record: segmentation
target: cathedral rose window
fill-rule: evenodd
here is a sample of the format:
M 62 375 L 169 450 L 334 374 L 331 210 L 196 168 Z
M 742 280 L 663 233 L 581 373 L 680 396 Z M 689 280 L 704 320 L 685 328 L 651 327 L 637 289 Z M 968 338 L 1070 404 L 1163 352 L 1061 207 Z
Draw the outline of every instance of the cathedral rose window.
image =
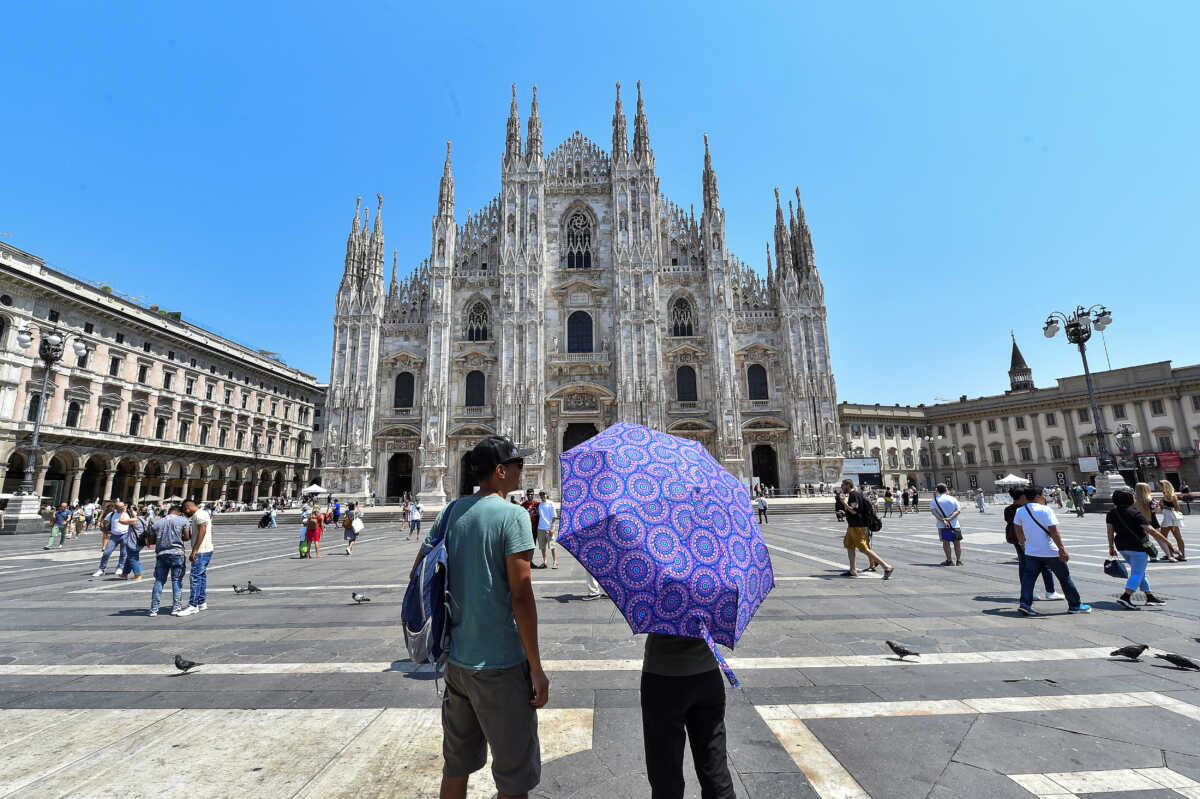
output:
M 586 269 L 592 267 L 592 229 L 590 221 L 586 215 L 581 212 L 573 213 L 567 223 L 565 253 L 566 251 L 566 268 L 579 268 Z

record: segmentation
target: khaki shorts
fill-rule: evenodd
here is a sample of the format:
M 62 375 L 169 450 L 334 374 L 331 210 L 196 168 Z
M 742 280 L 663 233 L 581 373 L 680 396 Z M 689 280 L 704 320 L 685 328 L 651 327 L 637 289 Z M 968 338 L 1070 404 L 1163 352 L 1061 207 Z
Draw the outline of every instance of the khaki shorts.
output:
M 849 549 L 857 549 L 863 552 L 867 552 L 869 547 L 869 534 L 866 527 L 849 527 L 845 535 L 843 543 L 844 548 Z
M 496 787 L 501 793 L 517 795 L 529 792 L 540 783 L 541 761 L 536 710 L 529 704 L 533 691 L 528 661 L 510 668 L 474 670 L 447 663 L 445 675 L 446 686 L 442 706 L 444 775 L 450 777 L 466 776 L 485 766 L 489 744 L 492 752 L 492 772 Z
M 553 531 L 547 530 L 538 530 L 536 535 L 537 547 L 540 549 L 545 548 L 548 546 L 553 549 L 556 545 L 557 534 Z

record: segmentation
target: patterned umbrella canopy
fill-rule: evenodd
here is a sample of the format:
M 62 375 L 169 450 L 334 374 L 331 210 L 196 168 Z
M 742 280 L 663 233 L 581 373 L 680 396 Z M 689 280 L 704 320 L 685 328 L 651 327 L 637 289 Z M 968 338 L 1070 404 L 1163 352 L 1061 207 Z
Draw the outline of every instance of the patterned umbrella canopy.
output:
M 636 633 L 653 632 L 705 639 L 732 684 L 738 684 L 714 644 L 733 647 L 774 583 L 770 558 L 754 517 L 747 488 L 723 467 L 699 444 L 635 424 L 619 423 L 561 455 L 562 485 L 561 531 L 558 540 L 602 585 Z

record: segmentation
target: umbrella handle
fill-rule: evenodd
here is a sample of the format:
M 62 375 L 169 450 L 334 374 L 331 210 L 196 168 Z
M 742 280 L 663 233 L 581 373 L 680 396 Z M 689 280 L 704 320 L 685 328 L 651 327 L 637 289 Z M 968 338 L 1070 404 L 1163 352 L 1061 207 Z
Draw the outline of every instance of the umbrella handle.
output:
M 729 682 L 732 687 L 740 687 L 740 682 L 719 650 L 716 643 L 712 637 L 706 624 L 702 623 L 699 626 L 702 637 L 705 642 L 714 656 L 720 669 Z

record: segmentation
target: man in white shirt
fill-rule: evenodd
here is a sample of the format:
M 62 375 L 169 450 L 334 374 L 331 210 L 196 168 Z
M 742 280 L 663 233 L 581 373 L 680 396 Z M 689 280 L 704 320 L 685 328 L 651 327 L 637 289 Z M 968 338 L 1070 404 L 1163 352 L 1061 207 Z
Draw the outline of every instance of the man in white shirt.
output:
M 551 554 L 552 564 L 551 568 L 558 569 L 556 543 L 556 535 L 553 530 L 557 516 L 555 505 L 549 500 L 545 491 L 541 491 L 539 495 L 537 544 L 543 558 L 543 567 L 546 562 L 546 551 L 548 546 Z
M 959 519 L 961 508 L 956 498 L 948 492 L 946 484 L 940 482 L 936 487 L 936 492 L 930 503 L 930 511 L 937 521 L 938 531 L 946 559 L 941 566 L 962 565 L 962 536 Z M 951 559 L 951 547 L 953 543 L 954 560 Z
M 195 501 L 187 500 L 183 506 L 184 513 L 189 519 L 192 546 L 189 560 L 191 560 L 189 602 L 188 606 L 177 615 L 185 617 L 207 610 L 206 594 L 207 580 L 207 569 L 213 553 L 213 544 L 211 528 L 211 516 L 207 511 L 200 509 Z
M 415 535 L 421 541 L 421 530 L 423 507 L 418 500 L 414 500 L 410 505 L 408 518 L 409 526 L 409 534 L 407 540 Z
M 1044 565 L 1057 577 L 1068 602 L 1068 613 L 1091 613 L 1091 606 L 1081 603 L 1081 597 L 1071 578 L 1067 564 L 1069 556 L 1059 534 L 1056 517 L 1052 509 L 1047 506 L 1044 488 L 1027 488 L 1025 494 L 1027 502 L 1016 510 L 1013 522 L 1019 545 L 1025 550 L 1025 564 L 1021 574 L 1021 591 L 1019 611 L 1022 615 L 1033 616 L 1040 615 L 1032 607 L 1034 585 Z

